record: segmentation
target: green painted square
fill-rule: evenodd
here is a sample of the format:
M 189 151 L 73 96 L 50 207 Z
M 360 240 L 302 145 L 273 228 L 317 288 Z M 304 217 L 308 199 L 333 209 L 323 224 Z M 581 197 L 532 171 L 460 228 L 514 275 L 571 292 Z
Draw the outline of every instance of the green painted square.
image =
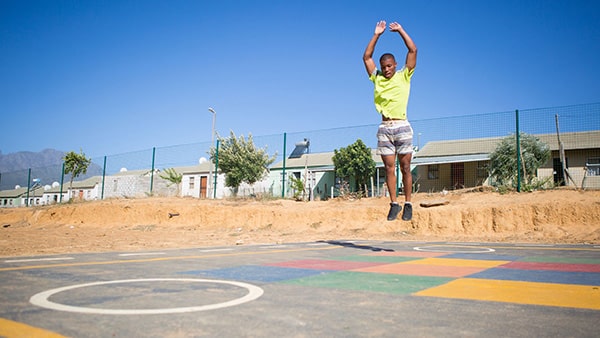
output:
M 519 259 L 519 261 L 527 262 L 548 263 L 559 263 L 580 264 L 600 264 L 600 259 L 589 258 L 573 257 L 563 257 L 541 256 L 530 256 L 528 257 L 524 257 L 523 259 Z
M 444 284 L 455 278 L 404 275 L 392 274 L 384 274 L 361 272 L 341 271 L 320 275 L 311 276 L 285 281 L 281 283 L 306 286 L 366 291 L 379 292 L 397 294 L 409 294 Z
M 367 262 L 395 263 L 418 260 L 419 259 L 424 259 L 421 257 L 413 257 L 391 256 L 374 256 L 356 255 L 351 256 L 346 256 L 333 258 L 333 259 L 346 261 Z

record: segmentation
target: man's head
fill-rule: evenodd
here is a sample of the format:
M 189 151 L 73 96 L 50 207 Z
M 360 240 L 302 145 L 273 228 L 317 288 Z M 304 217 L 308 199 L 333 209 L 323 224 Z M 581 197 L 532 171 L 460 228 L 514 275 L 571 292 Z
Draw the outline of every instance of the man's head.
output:
M 381 56 L 379 60 L 380 62 L 381 71 L 384 77 L 388 79 L 392 77 L 396 72 L 397 64 L 394 56 L 390 53 L 386 53 Z

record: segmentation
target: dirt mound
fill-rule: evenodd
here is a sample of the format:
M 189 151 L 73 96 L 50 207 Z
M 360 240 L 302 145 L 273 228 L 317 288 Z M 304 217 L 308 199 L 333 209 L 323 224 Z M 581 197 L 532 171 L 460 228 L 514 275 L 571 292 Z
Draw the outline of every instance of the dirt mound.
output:
M 288 200 L 201 200 L 190 198 L 119 199 L 30 208 L 0 209 L 0 256 L 16 256 L 74 252 L 127 251 L 225 245 L 236 245 L 345 239 L 478 241 L 494 242 L 498 241 L 560 243 L 600 243 L 600 192 L 562 189 L 529 193 L 500 194 L 480 189 L 451 192 L 447 194 L 417 194 L 413 195 L 414 215 L 412 221 L 386 221 L 389 200 L 385 198 L 366 198 L 355 200 L 332 199 L 327 201 L 299 202 Z M 441 201 L 441 205 L 426 208 L 419 205 L 429 202 L 436 204 Z

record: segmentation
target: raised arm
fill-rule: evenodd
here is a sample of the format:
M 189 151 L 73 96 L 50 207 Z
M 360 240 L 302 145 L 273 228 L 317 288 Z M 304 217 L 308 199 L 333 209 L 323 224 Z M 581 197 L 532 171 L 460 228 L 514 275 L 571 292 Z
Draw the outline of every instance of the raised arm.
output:
M 376 65 L 372 57 L 374 52 L 375 46 L 378 40 L 381 35 L 385 31 L 386 25 L 386 21 L 379 21 L 376 26 L 375 31 L 373 36 L 369 42 L 363 55 L 363 61 L 365 65 L 367 73 L 370 75 L 376 70 Z
M 413 69 L 416 67 L 417 49 L 416 45 L 411 38 L 404 30 L 402 26 L 396 22 L 390 23 L 390 30 L 393 31 L 398 32 L 401 36 L 408 50 L 406 57 L 405 66 L 409 69 Z

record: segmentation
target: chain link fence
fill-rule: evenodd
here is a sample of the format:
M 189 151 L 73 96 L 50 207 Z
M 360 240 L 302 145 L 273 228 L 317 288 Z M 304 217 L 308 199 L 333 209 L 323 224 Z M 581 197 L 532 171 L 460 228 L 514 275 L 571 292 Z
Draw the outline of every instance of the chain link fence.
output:
M 576 105 L 429 119 L 412 119 L 414 153 L 412 167 L 414 191 L 432 192 L 496 184 L 490 174 L 490 157 L 504 138 L 525 134 L 533 135 L 550 149 L 550 159 L 533 173 L 551 185 L 568 185 L 583 189 L 600 189 L 600 103 Z M 65 202 L 72 199 L 97 200 L 112 198 L 139 198 L 149 196 L 177 196 L 201 198 L 225 198 L 234 194 L 231 188 L 225 186 L 225 175 L 210 161 L 209 151 L 214 146 L 211 141 L 158 148 L 94 158 L 86 174 L 71 180 L 71 175 L 65 175 L 62 163 L 45 167 L 0 173 L 0 207 L 42 205 Z M 382 161 L 375 153 L 378 122 L 370 125 L 323 129 L 252 137 L 255 147 L 264 149 L 275 159 L 264 179 L 252 185 L 242 184 L 236 192 L 238 196 L 265 196 L 277 198 L 288 198 L 297 194 L 291 182 L 294 178 L 303 180 L 307 199 L 325 199 L 337 196 L 342 182 L 336 175 L 331 158 L 335 149 L 346 147 L 360 139 L 372 150 L 377 169 L 368 188 L 370 197 L 386 195 L 385 172 Z M 516 185 L 518 190 L 528 169 L 519 167 Z M 527 157 L 526 149 L 513 153 L 518 162 Z M 170 178 L 167 174 L 170 168 L 177 174 Z

